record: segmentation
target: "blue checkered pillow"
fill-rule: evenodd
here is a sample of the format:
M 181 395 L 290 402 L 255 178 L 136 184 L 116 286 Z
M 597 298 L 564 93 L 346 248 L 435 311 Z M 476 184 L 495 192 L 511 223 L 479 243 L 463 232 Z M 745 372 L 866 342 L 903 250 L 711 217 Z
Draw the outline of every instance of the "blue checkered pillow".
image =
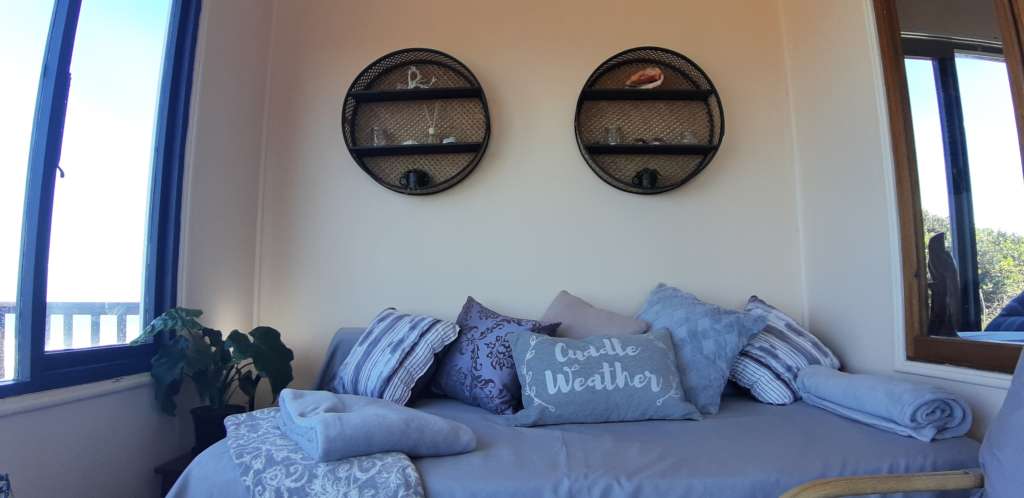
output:
M 765 317 L 768 324 L 747 343 L 732 366 L 730 373 L 730 379 L 749 390 L 754 397 L 764 403 L 782 405 L 793 403 L 800 398 L 795 385 L 798 373 L 809 365 L 820 365 L 836 369 L 840 368 L 840 361 L 822 342 L 781 311 L 755 296 L 751 296 L 745 309 L 748 313 Z
M 692 294 L 664 284 L 660 284 L 651 292 L 637 318 L 648 322 L 652 331 L 663 327 L 671 332 L 677 367 L 687 401 L 691 402 L 704 414 L 715 414 L 719 410 L 722 393 L 727 383 L 731 366 L 744 345 L 765 326 L 765 318 L 748 313 L 730 310 L 702 301 Z
M 333 384 L 335 392 L 342 394 L 352 394 L 388 400 L 403 405 L 408 402 L 417 380 L 427 372 L 439 352 L 456 339 L 459 329 L 455 323 L 423 315 L 402 314 L 393 308 L 388 308 L 378 314 L 356 343 L 348 356 L 339 368 Z

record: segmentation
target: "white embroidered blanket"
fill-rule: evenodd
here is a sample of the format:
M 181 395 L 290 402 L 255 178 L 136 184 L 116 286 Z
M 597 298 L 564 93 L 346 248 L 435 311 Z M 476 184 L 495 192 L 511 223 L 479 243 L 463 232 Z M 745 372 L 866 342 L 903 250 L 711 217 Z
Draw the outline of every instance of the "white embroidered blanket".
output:
M 225 419 L 230 454 L 239 471 L 241 480 L 253 498 L 332 498 L 341 496 L 354 498 L 373 497 L 421 498 L 424 494 L 420 477 L 413 463 L 404 453 L 390 452 L 320 463 L 306 453 L 291 439 L 282 432 L 278 424 L 279 408 L 268 408 L 262 410 L 230 416 Z

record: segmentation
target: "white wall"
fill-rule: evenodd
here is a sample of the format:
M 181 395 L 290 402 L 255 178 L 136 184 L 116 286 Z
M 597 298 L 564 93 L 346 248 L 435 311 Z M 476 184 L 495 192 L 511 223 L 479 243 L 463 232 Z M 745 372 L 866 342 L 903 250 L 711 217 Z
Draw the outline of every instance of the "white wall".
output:
M 801 208 L 805 293 L 810 327 L 838 351 L 849 370 L 890 374 L 904 363 L 896 348 L 903 335 L 899 260 L 892 162 L 889 154 L 888 125 L 873 13 L 868 1 L 785 0 L 782 7 L 793 113 Z M 938 383 L 965 396 L 976 409 L 975 435 L 979 435 L 1001 405 L 1006 389 L 914 376 L 918 380 Z M 948 367 L 945 373 L 961 376 L 973 374 Z
M 872 20 L 866 2 L 800 0 L 764 1 L 627 3 L 607 0 L 586 3 L 529 1 L 512 4 L 450 0 L 439 2 L 265 2 L 219 0 L 205 3 L 191 137 L 182 268 L 182 304 L 206 309 L 212 327 L 244 328 L 256 321 L 279 327 L 297 354 L 298 386 L 311 380 L 333 328 L 364 323 L 384 305 L 454 317 L 468 293 L 506 313 L 538 317 L 559 288 L 568 288 L 600 306 L 631 314 L 657 280 L 673 283 L 723 305 L 738 306 L 753 292 L 808 320 L 854 371 L 891 373 L 898 365 L 895 346 L 901 333 L 891 174 Z M 728 125 L 724 146 L 712 166 L 685 187 L 659 196 L 635 196 L 611 189 L 590 172 L 576 150 L 572 130 L 574 102 L 585 77 L 605 58 L 629 46 L 663 45 L 691 56 L 707 71 L 723 95 Z M 338 124 L 343 92 L 360 69 L 382 53 L 409 46 L 429 46 L 449 52 L 471 66 L 486 90 L 493 120 L 492 144 L 477 171 L 455 189 L 423 198 L 397 195 L 378 186 L 358 169 L 345 151 Z M 90 399 L 0 418 L 0 471 L 12 473 L 18 498 L 58 496 L 154 496 L 158 485 L 151 467 L 191 445 L 188 417 L 166 418 L 153 411 L 149 385 Z M 1003 390 L 920 377 L 965 394 L 978 410 L 981 428 L 1002 401 Z
M 272 9 L 270 3 L 241 0 L 205 1 L 193 95 L 182 254 L 181 287 L 182 304 L 207 309 L 207 324 L 216 327 L 248 327 L 252 324 L 256 237 L 266 60 Z M 158 495 L 159 482 L 152 470 L 156 465 L 186 451 L 192 445 L 187 393 L 178 418 L 166 417 L 155 410 L 151 385 L 132 379 L 133 388 L 11 415 L 0 415 L 0 472 L 11 474 L 17 498 L 72 496 L 89 497 L 142 497 Z M 93 390 L 110 388 L 101 384 L 0 400 L 0 412 L 36 403 L 42 399 L 59 400 Z
M 326 344 L 337 326 L 364 324 L 386 305 L 454 319 L 468 294 L 505 313 L 538 318 L 559 289 L 566 288 L 600 306 L 624 313 L 636 312 L 648 291 L 659 281 L 674 283 L 722 305 L 739 306 L 754 292 L 799 316 L 803 311 L 795 194 L 781 34 L 776 3 L 756 0 L 721 2 L 652 1 L 641 5 L 622 1 L 555 2 L 536 0 L 503 3 L 460 0 L 409 2 L 278 2 L 273 39 L 258 312 L 260 321 L 280 328 L 295 351 L 301 380 L 308 380 L 319 365 Z M 577 150 L 572 129 L 576 99 L 583 82 L 599 63 L 622 49 L 642 45 L 660 45 L 686 53 L 706 70 L 722 94 L 728 128 L 722 149 L 709 168 L 684 187 L 655 197 L 626 194 L 606 185 L 590 171 Z M 490 106 L 493 131 L 488 150 L 477 170 L 455 188 L 433 196 L 415 197 L 393 193 L 377 185 L 354 164 L 339 133 L 340 105 L 351 80 L 370 62 L 389 51 L 418 45 L 446 51 L 466 63 L 481 81 Z

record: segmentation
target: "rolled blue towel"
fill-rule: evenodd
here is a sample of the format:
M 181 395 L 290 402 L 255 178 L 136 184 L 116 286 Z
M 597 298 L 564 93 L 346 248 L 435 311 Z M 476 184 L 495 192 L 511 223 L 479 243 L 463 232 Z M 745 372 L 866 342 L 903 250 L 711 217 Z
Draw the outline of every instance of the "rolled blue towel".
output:
M 906 381 L 892 377 L 873 375 L 844 373 L 830 368 L 814 365 L 801 370 L 797 380 L 797 387 L 805 402 L 834 413 L 884 430 L 926 441 L 963 436 L 971 427 L 973 418 L 969 405 L 961 398 L 947 391 L 925 384 Z
M 285 389 L 279 395 L 280 421 L 281 430 L 292 439 L 307 453 L 321 462 L 386 452 L 400 452 L 412 457 L 444 456 L 472 451 L 476 446 L 475 434 L 463 424 L 384 400 L 353 395 L 337 394 L 326 391 L 309 391 Z

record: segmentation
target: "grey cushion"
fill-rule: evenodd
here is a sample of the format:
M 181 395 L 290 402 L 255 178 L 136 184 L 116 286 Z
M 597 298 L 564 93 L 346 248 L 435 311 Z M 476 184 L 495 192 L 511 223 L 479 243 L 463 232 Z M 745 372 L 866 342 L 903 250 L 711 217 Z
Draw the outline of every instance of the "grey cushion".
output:
M 1018 362 L 1012 382 L 1002 407 L 989 427 L 981 448 L 980 459 L 985 476 L 985 498 L 1004 498 L 1019 497 L 1024 489 L 1024 427 L 1024 369 L 1024 354 Z
M 658 330 L 650 334 L 616 337 L 592 337 L 580 340 L 547 337 L 541 334 L 522 332 L 510 334 L 513 355 L 522 389 L 523 410 L 510 417 L 511 424 L 527 426 L 552 424 L 618 422 L 654 419 L 699 419 L 700 415 L 696 408 L 686 401 L 675 365 L 672 343 L 667 330 Z
M 655 328 L 666 328 L 671 332 L 679 374 L 682 380 L 687 399 L 705 414 L 717 414 L 721 396 L 727 381 L 730 369 L 736 357 L 747 342 L 764 327 L 767 321 L 766 317 L 726 309 L 699 300 L 696 296 L 660 283 L 650 294 L 638 317 L 647 321 Z
M 544 323 L 562 322 L 556 333 L 557 337 L 580 339 L 593 336 L 619 336 L 641 334 L 648 330 L 648 325 L 645 321 L 594 307 L 585 301 L 563 290 L 558 294 L 542 317 L 540 321 Z

